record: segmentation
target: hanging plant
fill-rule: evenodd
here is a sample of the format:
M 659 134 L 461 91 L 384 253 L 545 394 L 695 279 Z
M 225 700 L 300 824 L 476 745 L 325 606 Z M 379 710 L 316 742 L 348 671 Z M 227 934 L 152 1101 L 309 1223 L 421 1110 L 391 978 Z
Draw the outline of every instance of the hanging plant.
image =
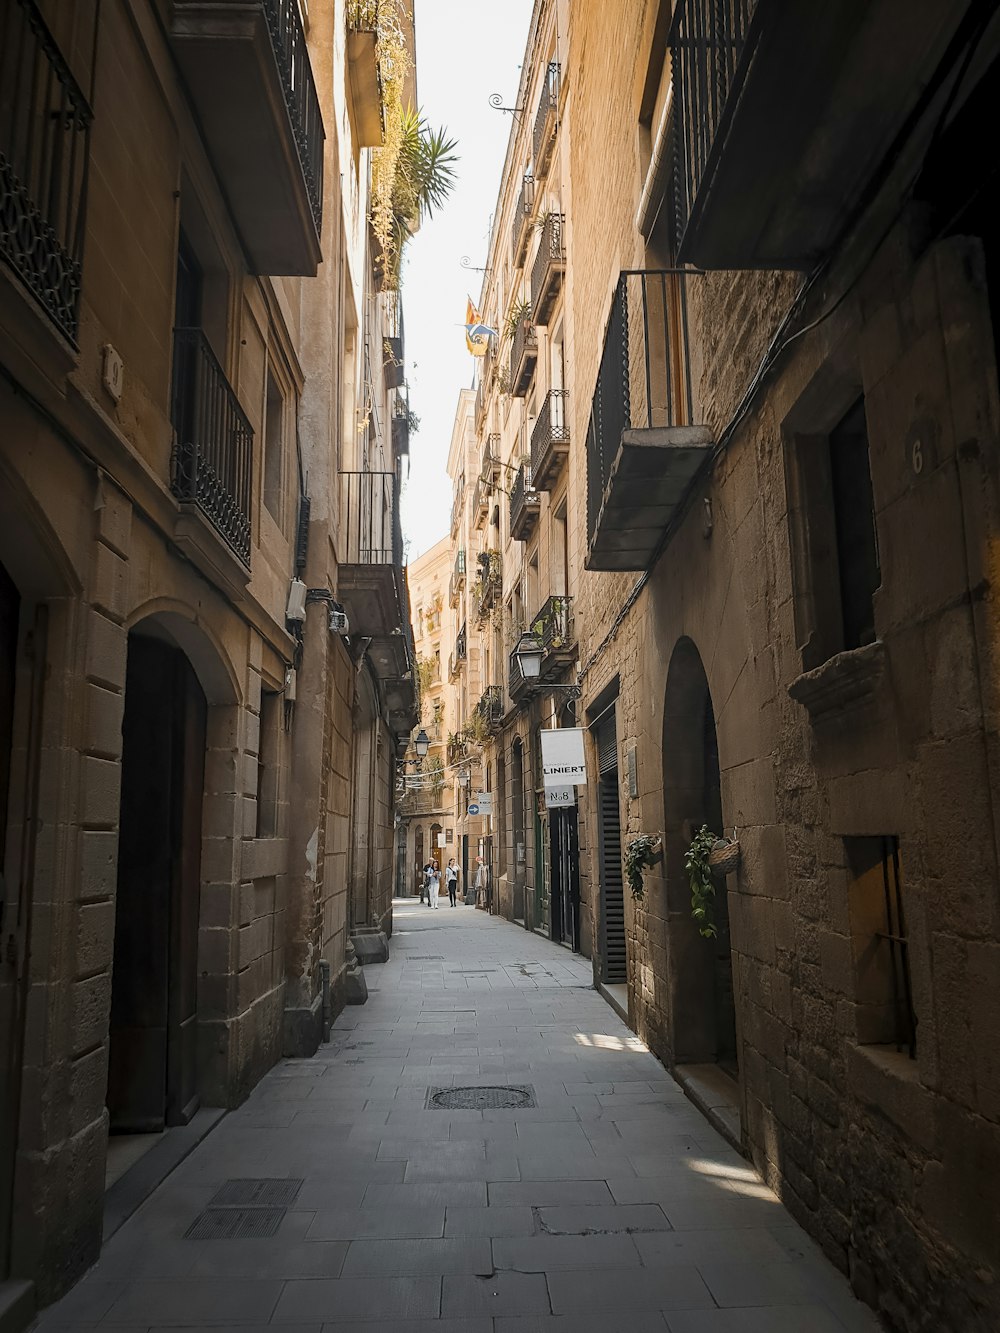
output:
M 691 902 L 692 916 L 698 925 L 699 933 L 706 938 L 716 938 L 717 932 L 714 916 L 716 887 L 713 877 L 709 858 L 719 838 L 706 825 L 702 825 L 695 835 L 685 857 L 685 867 L 688 874 L 691 891 Z
M 623 861 L 626 878 L 633 897 L 636 901 L 642 901 L 645 890 L 643 875 L 644 869 L 652 865 L 660 846 L 660 838 L 641 834 L 632 838 L 627 842 Z
M 531 316 L 532 308 L 530 300 L 520 299 L 513 304 L 509 312 L 505 326 L 505 330 L 508 338 L 513 338 L 521 324 Z

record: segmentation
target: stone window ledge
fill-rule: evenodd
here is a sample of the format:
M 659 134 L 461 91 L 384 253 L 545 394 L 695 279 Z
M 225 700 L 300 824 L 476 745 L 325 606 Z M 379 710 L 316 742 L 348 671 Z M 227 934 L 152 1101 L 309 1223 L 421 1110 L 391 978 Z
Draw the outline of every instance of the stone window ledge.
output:
M 884 674 L 886 663 L 885 647 L 880 639 L 871 644 L 836 654 L 818 667 L 799 676 L 788 685 L 788 694 L 794 700 L 802 704 L 816 723 L 840 719 L 844 714 L 875 701 Z
M 900 1129 L 908 1139 L 930 1151 L 936 1143 L 934 1095 L 922 1082 L 918 1062 L 892 1045 L 876 1045 L 859 1044 L 848 1048 L 848 1082 L 851 1093 L 862 1103 L 882 1113 Z

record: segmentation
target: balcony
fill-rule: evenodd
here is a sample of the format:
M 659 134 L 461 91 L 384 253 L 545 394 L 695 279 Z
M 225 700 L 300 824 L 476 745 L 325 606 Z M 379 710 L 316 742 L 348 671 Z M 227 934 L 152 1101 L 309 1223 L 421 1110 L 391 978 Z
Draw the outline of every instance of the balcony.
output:
M 537 334 L 532 315 L 528 314 L 517 325 L 511 342 L 510 365 L 510 393 L 512 397 L 524 397 L 529 389 L 534 373 L 538 354 Z
M 499 731 L 502 725 L 504 712 L 502 691 L 500 686 L 488 686 L 476 706 L 476 711 L 483 720 L 490 734 L 494 734 Z
M 403 677 L 407 669 L 407 655 L 403 630 L 405 603 L 404 591 L 403 546 L 399 507 L 399 482 L 395 472 L 340 472 L 339 563 L 337 596 L 349 616 L 351 637 L 373 639 L 367 653 L 381 678 Z
M 171 489 L 181 505 L 183 521 L 193 509 L 203 516 L 242 569 L 245 584 L 250 562 L 251 532 L 250 515 L 253 461 L 253 430 L 202 331 L 196 328 L 175 328 L 171 414 L 175 440 L 172 454 Z M 175 534 L 199 565 L 212 560 L 211 545 L 203 543 L 199 526 L 182 521 Z M 224 577 L 224 560 L 213 572 Z
M 0 175 L 0 256 L 57 328 L 75 346 L 78 330 L 82 255 L 92 112 L 33 0 L 7 1 L 0 49 Z
M 697 476 L 712 455 L 713 439 L 709 428 L 689 424 L 693 414 L 687 352 L 686 302 L 682 277 L 659 271 L 628 271 L 621 274 L 613 298 L 591 410 L 587 440 L 588 542 L 587 569 L 637 571 L 645 570 L 679 514 Z
M 532 481 L 537 491 L 551 490 L 562 470 L 570 448 L 570 428 L 568 422 L 568 392 L 564 390 L 552 390 L 546 395 L 532 431 L 530 447 Z
M 560 595 L 549 598 L 532 621 L 529 628 L 541 642 L 543 653 L 540 679 L 545 680 L 560 672 L 573 663 L 576 656 L 575 628 L 572 613 L 572 597 Z
M 532 176 L 523 176 L 522 185 L 515 208 L 511 231 L 511 242 L 514 268 L 520 268 L 524 261 L 528 238 L 530 234 L 530 220 L 533 209 L 535 190 L 535 183 Z
M 378 0 L 349 0 L 347 8 L 347 28 L 346 51 L 355 137 L 359 147 L 381 147 L 384 142 L 384 105 L 382 83 L 377 51 Z
M 452 608 L 458 607 L 461 592 L 465 585 L 465 549 L 460 549 L 457 554 L 454 568 L 449 581 L 449 603 Z
M 549 214 L 545 218 L 539 232 L 539 243 L 532 269 L 531 284 L 531 296 L 534 321 L 539 325 L 547 324 L 563 282 L 566 261 L 563 214 Z
M 449 677 L 453 682 L 467 663 L 467 633 L 464 625 L 456 639 L 454 648 L 449 658 Z
M 446 761 L 449 767 L 453 767 L 463 762 L 469 756 L 468 743 L 460 736 L 454 736 L 447 742 Z
M 474 589 L 474 598 L 477 615 L 480 621 L 486 619 L 502 598 L 502 577 L 498 552 L 492 551 L 482 552 L 478 558 L 479 572 Z
M 173 0 L 170 35 L 178 64 L 186 82 L 203 134 L 253 271 L 270 275 L 314 275 L 321 258 L 320 239 L 322 216 L 324 129 L 297 0 L 215 0 Z
M 392 636 L 394 640 L 401 638 L 403 642 L 403 653 L 399 654 L 395 641 L 389 648 L 383 640 L 374 640 L 370 648 L 376 652 L 376 661 L 382 663 L 381 684 L 390 728 L 395 739 L 397 754 L 404 754 L 419 720 L 419 691 L 416 676 L 416 654 L 411 621 L 411 609 L 408 587 L 407 572 L 405 568 L 401 572 L 401 618 L 400 633 Z M 400 675 L 390 675 L 390 671 L 397 667 L 401 660 L 405 667 Z
M 486 438 L 484 445 L 482 459 L 482 476 L 494 484 L 498 482 L 501 470 L 500 450 L 501 438 L 500 433 L 491 433 Z
M 481 476 L 476 483 L 473 496 L 473 526 L 479 532 L 487 525 L 493 488 L 491 482 Z
M 396 457 L 409 456 L 410 430 L 410 414 L 408 400 L 397 394 L 391 418 L 391 441 L 393 450 Z
M 513 540 L 524 541 L 528 540 L 536 528 L 540 513 L 540 493 L 532 486 L 530 470 L 522 466 L 518 469 L 510 494 L 510 532 Z
M 561 68 L 559 62 L 552 61 L 548 64 L 533 128 L 533 155 L 535 175 L 537 179 L 543 178 L 549 167 L 554 149 L 558 124 L 558 111 Z
M 925 0 L 902 7 L 883 0 L 824 5 L 785 3 L 781 0 L 677 0 L 670 35 L 675 104 L 680 114 L 686 218 L 680 241 L 680 258 L 713 269 L 762 268 L 810 269 L 830 250 L 851 208 L 922 97 L 968 8 Z

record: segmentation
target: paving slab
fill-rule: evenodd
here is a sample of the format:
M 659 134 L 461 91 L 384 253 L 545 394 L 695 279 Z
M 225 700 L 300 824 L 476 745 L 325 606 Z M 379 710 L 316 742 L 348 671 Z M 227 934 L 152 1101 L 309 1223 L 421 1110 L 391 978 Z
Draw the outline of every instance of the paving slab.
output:
M 39 1333 L 337 1333 L 758 1333 L 874 1333 L 874 1318 L 748 1164 L 708 1122 L 593 988 L 591 966 L 540 937 L 471 909 L 436 914 L 397 902 L 391 959 L 372 972 L 368 1004 L 345 1011 L 312 1061 L 284 1061 L 192 1151 L 107 1244 L 93 1272 L 40 1320 Z M 194 1241 L 185 1234 L 227 1180 L 264 1177 L 302 1181 L 272 1238 Z M 430 1089 L 513 1085 L 532 1087 L 535 1107 L 450 1110 L 427 1107 Z

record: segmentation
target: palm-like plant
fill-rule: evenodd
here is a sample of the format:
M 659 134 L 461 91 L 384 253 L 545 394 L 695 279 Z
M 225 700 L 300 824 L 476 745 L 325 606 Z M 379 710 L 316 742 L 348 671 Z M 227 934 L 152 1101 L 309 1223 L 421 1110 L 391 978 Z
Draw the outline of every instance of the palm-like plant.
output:
M 389 244 L 384 244 L 381 266 L 383 282 L 390 287 L 398 287 L 401 258 L 407 242 L 422 220 L 433 216 L 450 195 L 456 181 L 457 141 L 448 137 L 446 128 L 433 129 L 419 112 L 412 109 L 401 112 L 400 134 L 389 198 L 391 221 Z

